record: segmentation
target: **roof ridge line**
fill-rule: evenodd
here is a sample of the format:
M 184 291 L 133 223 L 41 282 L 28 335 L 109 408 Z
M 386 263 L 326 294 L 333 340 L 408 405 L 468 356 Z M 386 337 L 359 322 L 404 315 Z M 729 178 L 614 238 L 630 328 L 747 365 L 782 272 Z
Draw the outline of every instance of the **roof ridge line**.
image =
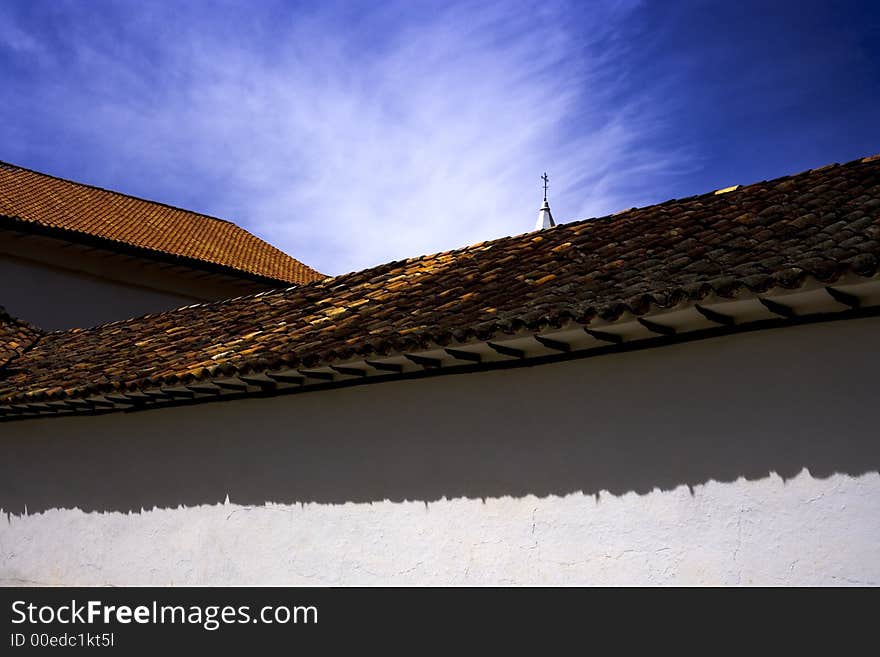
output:
M 108 193 L 119 196 L 160 206 L 194 215 L 208 219 L 230 224 L 237 226 L 243 230 L 247 230 L 232 220 L 226 219 L 205 213 L 189 209 L 163 202 L 87 183 L 81 182 L 55 175 L 32 169 L 2 160 L 0 160 L 0 167 L 9 167 L 37 175 L 43 176 L 74 185 Z M 249 233 L 256 237 L 253 233 Z
M 632 211 L 647 209 L 671 203 L 678 203 L 705 197 L 709 198 L 714 197 L 717 190 L 680 197 L 671 198 L 647 205 L 624 208 L 605 214 L 566 221 L 560 221 L 554 226 L 540 231 L 528 230 L 518 233 L 482 240 L 476 243 L 436 252 L 401 258 L 362 269 L 343 273 L 333 277 L 333 278 L 365 272 L 372 269 L 397 263 L 413 261 L 429 257 L 433 257 L 455 253 L 494 244 L 503 240 L 519 238 L 535 232 L 536 236 L 551 235 L 556 231 L 589 222 L 599 221 L 618 220 Z M 745 184 L 741 184 L 738 189 L 730 192 L 726 196 L 730 197 L 734 194 L 745 191 L 753 186 L 818 173 L 835 166 L 850 166 L 862 163 L 868 163 L 880 157 L 880 153 L 876 155 L 857 158 L 844 163 L 835 162 L 794 173 L 763 180 L 758 180 Z
M 724 194 L 730 198 L 734 194 L 740 193 L 756 185 L 775 182 L 802 176 L 806 176 L 816 173 L 821 173 L 833 167 L 844 167 L 870 163 L 880 158 L 880 153 L 874 155 L 856 158 L 843 163 L 834 162 L 793 173 L 743 184 L 739 184 L 739 188 Z M 560 223 L 552 228 L 570 226 L 590 221 L 616 219 L 630 211 L 646 209 L 667 204 L 712 197 L 716 195 L 716 190 L 680 197 L 675 197 L 646 205 L 620 209 L 611 213 Z

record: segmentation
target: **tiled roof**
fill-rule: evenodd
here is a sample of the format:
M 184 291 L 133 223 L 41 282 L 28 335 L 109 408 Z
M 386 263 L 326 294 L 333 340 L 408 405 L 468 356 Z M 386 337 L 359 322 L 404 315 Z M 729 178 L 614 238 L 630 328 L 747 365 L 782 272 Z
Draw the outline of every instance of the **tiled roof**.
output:
M 428 349 L 438 345 L 447 348 L 574 324 L 581 327 L 605 326 L 623 316 L 638 316 L 664 309 L 799 287 L 808 279 L 827 285 L 845 279 L 876 276 L 880 259 L 880 155 L 718 193 L 711 193 L 480 244 L 449 252 L 401 261 L 293 288 L 189 307 L 90 328 L 50 333 L 12 363 L 13 370 L 0 382 L 0 411 L 5 404 L 75 399 L 103 393 L 140 391 L 240 375 L 326 366 Z
M 8 314 L 2 306 L 0 306 L 0 377 L 3 377 L 2 370 L 3 366 L 12 359 L 21 355 L 25 350 L 31 346 L 42 333 L 39 329 Z
M 129 247 L 151 253 L 182 258 L 285 283 L 301 284 L 322 278 L 319 273 L 243 229 L 228 221 L 70 181 L 0 162 L 0 217 L 12 220 L 16 228 L 24 230 L 47 230 L 59 232 L 72 240 L 83 237 L 102 240 L 108 248 Z

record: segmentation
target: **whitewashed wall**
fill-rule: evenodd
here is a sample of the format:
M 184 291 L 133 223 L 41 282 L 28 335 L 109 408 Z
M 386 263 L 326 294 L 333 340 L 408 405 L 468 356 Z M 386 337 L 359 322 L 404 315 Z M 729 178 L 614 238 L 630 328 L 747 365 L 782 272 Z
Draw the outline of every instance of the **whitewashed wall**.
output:
M 0 584 L 353 584 L 400 583 L 733 584 L 880 584 L 880 445 L 877 428 L 878 318 L 758 332 L 651 350 L 522 369 L 361 386 L 330 391 L 89 418 L 30 420 L 0 426 Z
M 53 239 L 32 237 L 16 239 L 13 234 L 0 230 L 0 304 L 11 314 L 46 329 L 61 329 L 91 326 L 200 302 L 229 298 L 266 289 L 265 285 L 233 277 L 207 276 L 203 273 L 178 268 L 166 269 L 156 261 L 125 258 L 103 251 L 84 251 L 80 248 L 65 248 L 65 243 Z
M 0 303 L 12 315 L 49 330 L 93 326 L 107 322 L 180 307 L 201 301 L 191 296 L 154 289 L 49 266 L 26 260 L 7 257 L 0 254 Z

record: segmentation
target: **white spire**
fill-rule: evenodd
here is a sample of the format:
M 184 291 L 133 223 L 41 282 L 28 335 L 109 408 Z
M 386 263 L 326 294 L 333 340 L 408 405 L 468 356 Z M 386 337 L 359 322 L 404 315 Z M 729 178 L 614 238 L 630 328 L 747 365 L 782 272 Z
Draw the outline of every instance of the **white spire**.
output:
M 556 225 L 551 212 L 548 201 L 545 199 L 540 210 L 539 211 L 537 220 L 535 226 L 535 231 L 552 227 Z
M 551 212 L 547 197 L 547 190 L 549 178 L 545 172 L 541 178 L 544 182 L 544 195 L 542 207 L 539 211 L 535 226 L 535 230 L 540 230 L 552 227 L 556 225 Z

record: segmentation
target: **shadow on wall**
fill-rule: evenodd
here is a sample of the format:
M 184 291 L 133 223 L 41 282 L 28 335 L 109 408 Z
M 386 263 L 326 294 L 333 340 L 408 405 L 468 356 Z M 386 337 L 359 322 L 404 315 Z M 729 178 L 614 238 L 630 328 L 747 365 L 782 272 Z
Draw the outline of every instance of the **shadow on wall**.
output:
M 88 511 L 123 511 L 217 503 L 227 498 L 237 504 L 362 502 L 515 496 L 646 492 L 708 482 L 763 478 L 773 471 L 788 479 L 806 467 L 815 478 L 838 473 L 857 475 L 880 469 L 880 445 L 875 414 L 880 353 L 874 346 L 880 319 L 873 318 L 766 331 L 648 350 L 528 368 L 370 385 L 321 392 L 95 417 L 37 420 L 0 424 L 0 507 L 14 514 L 75 507 Z

